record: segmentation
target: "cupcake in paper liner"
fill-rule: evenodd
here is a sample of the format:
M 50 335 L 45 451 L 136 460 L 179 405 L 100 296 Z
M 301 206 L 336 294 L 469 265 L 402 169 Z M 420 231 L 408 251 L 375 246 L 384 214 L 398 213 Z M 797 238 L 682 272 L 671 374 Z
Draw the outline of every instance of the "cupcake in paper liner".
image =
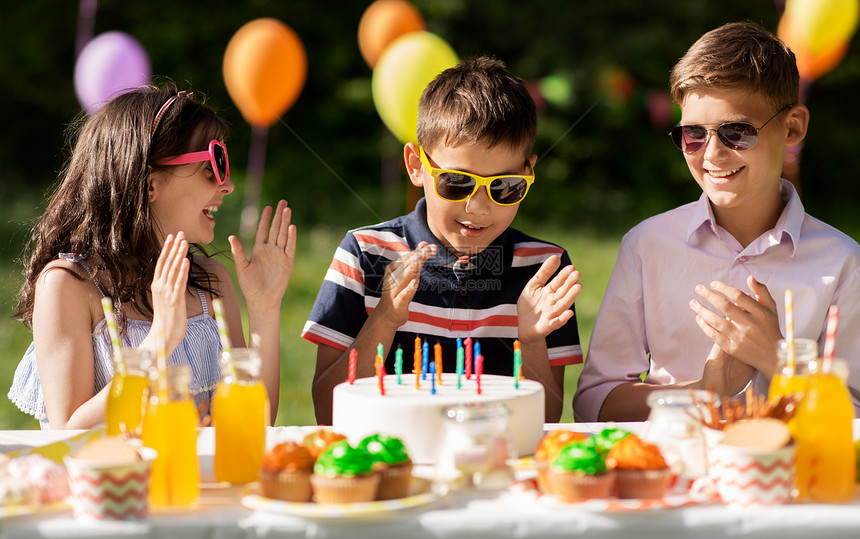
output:
M 340 441 L 346 440 L 345 436 L 330 429 L 319 429 L 312 432 L 304 437 L 302 443 L 310 453 L 314 460 L 315 460 L 327 449 L 333 444 Z
M 305 446 L 294 442 L 289 441 L 280 443 L 264 453 L 260 475 L 260 491 L 263 496 L 270 498 L 292 502 L 310 502 L 312 498 L 312 489 L 310 481 L 314 463 L 314 459 Z
M 374 459 L 367 451 L 353 447 L 346 441 L 341 441 L 332 445 L 318 457 L 311 480 L 315 500 L 320 503 L 327 504 L 335 504 L 374 501 L 376 498 L 380 477 L 373 469 Z
M 374 460 L 373 468 L 379 473 L 380 479 L 376 499 L 383 500 L 401 498 L 407 496 L 412 478 L 413 464 L 401 439 L 383 434 L 375 434 L 364 438 L 357 447 L 369 453 Z
M 64 458 L 69 477 L 69 485 L 71 489 L 71 503 L 75 517 L 84 520 L 138 520 L 147 517 L 151 465 L 157 454 L 155 450 L 144 447 L 137 449 L 119 437 L 109 437 L 97 440 L 75 453 Z
M 607 498 L 611 495 L 615 482 L 615 473 L 606 466 L 605 455 L 599 451 L 590 438 L 589 440 L 568 444 L 561 449 L 558 455 L 551 463 L 549 474 L 549 491 L 563 501 L 567 502 L 593 498 Z
M 588 438 L 586 434 L 565 429 L 557 429 L 549 432 L 544 435 L 539 442 L 534 454 L 534 458 L 537 471 L 537 482 L 539 490 L 544 493 L 550 493 L 549 480 L 549 466 L 552 461 L 559 453 L 562 448 L 571 443 L 584 440 Z
M 672 482 L 673 474 L 657 446 L 643 440 L 633 433 L 619 440 L 613 445 L 607 454 L 607 465 L 616 472 L 617 497 L 622 498 L 640 498 L 645 499 L 662 498 Z

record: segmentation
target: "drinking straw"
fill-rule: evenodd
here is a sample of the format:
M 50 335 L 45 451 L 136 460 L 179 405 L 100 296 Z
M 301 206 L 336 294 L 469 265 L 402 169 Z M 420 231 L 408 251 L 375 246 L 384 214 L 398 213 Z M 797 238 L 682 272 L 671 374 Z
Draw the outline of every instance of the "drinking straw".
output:
M 833 305 L 829 308 L 825 343 L 822 364 L 822 372 L 827 375 L 830 372 L 834 354 L 835 340 L 839 310 L 837 305 Z
M 220 298 L 213 299 L 213 305 L 223 351 L 228 354 L 232 353 L 232 349 L 224 314 L 223 303 Z
M 103 308 L 107 327 L 113 348 L 114 358 L 120 374 L 125 374 L 126 370 L 126 366 L 124 360 L 121 349 L 121 345 L 117 323 L 111 299 L 104 296 L 101 301 Z
M 237 381 L 237 373 L 235 363 L 233 359 L 231 342 L 228 331 L 224 314 L 223 303 L 220 298 L 215 298 L 213 301 L 214 310 L 223 352 L 229 357 L 228 366 L 229 371 L 234 381 Z
M 789 372 L 789 376 L 793 376 L 795 371 L 795 359 L 794 336 L 793 309 L 793 301 L 792 294 L 790 289 L 785 289 L 785 317 L 787 353 L 786 367 Z
M 163 317 L 159 316 L 154 319 L 154 324 L 156 332 L 157 348 L 156 357 L 156 361 L 158 377 L 158 389 L 157 394 L 161 402 L 167 402 L 168 395 L 167 386 L 167 364 L 166 343 L 164 323 Z

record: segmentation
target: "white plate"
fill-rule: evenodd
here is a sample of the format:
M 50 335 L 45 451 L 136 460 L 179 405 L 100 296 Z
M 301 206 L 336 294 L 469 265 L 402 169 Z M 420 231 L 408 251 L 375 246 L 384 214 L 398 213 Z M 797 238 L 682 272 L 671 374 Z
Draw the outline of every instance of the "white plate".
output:
M 288 502 L 265 497 L 258 494 L 258 485 L 250 485 L 240 500 L 242 506 L 256 511 L 293 516 L 309 519 L 363 519 L 383 519 L 395 517 L 406 511 L 427 506 L 440 500 L 445 494 L 432 490 L 430 480 L 413 476 L 408 497 L 390 500 L 344 504 L 327 504 Z

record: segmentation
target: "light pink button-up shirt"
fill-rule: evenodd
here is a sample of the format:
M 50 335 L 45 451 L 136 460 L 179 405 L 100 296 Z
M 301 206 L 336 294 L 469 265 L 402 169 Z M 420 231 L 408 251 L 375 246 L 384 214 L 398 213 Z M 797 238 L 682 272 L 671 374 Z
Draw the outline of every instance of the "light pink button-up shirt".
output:
M 701 379 L 704 364 L 713 343 L 695 323 L 695 314 L 688 306 L 690 300 L 699 299 L 694 286 L 718 280 L 748 292 L 746 280 L 750 274 L 767 286 L 778 307 L 780 323 L 784 329 L 784 291 L 790 287 L 793 295 L 795 337 L 816 339 L 823 350 L 828 308 L 839 304 L 839 329 L 835 344 L 835 356 L 847 359 L 850 367 L 849 384 L 856 410 L 860 413 L 860 247 L 851 237 L 806 214 L 792 184 L 782 179 L 780 191 L 787 204 L 774 228 L 743 248 L 736 239 L 716 223 L 705 194 L 699 200 L 643 221 L 625 235 L 595 323 L 587 357 L 573 402 L 576 421 L 596 421 L 606 395 L 622 382 L 640 382 L 640 373 L 647 373 L 645 383 L 663 385 Z M 766 394 L 769 381 L 758 371 L 752 379 L 756 394 Z

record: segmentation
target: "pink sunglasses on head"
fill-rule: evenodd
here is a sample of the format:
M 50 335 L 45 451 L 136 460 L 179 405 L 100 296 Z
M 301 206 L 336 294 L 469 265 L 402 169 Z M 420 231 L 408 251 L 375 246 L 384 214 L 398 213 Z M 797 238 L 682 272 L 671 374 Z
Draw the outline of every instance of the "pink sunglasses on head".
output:
M 156 163 L 163 166 L 180 165 L 206 161 L 208 160 L 212 166 L 212 170 L 219 185 L 223 184 L 230 176 L 228 159 L 226 146 L 215 138 L 209 142 L 208 150 L 204 151 L 188 153 L 166 158 Z

